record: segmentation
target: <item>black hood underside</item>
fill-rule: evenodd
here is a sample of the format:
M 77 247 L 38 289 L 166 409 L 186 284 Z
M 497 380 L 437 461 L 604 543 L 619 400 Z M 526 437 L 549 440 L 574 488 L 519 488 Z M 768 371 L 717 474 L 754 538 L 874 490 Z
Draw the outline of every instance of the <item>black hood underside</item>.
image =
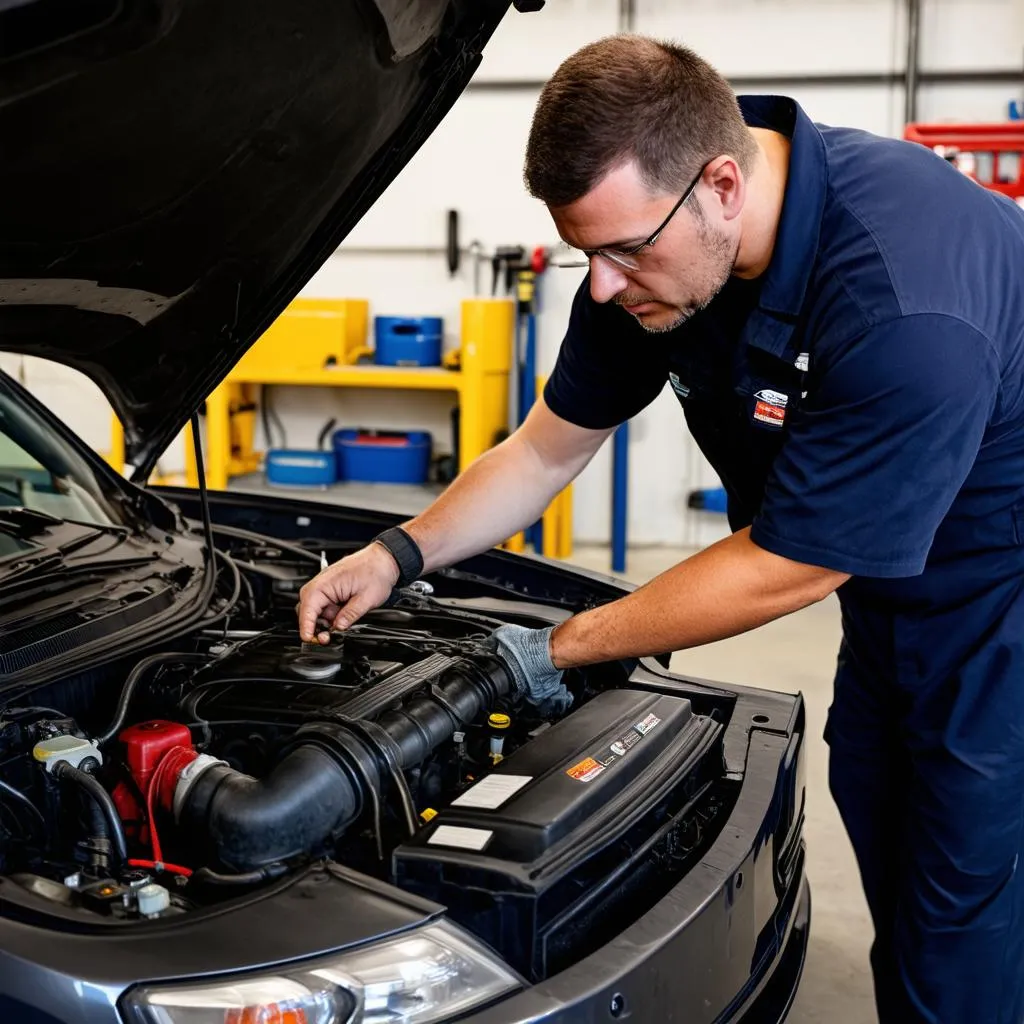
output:
M 509 4 L 505 0 L 81 0 L 30 0 L 17 6 L 0 4 L 0 189 L 5 198 L 0 215 L 0 348 L 54 359 L 87 373 L 105 391 L 125 425 L 129 461 L 145 474 L 197 406 L 311 277 L 442 119 L 479 64 L 481 50 Z

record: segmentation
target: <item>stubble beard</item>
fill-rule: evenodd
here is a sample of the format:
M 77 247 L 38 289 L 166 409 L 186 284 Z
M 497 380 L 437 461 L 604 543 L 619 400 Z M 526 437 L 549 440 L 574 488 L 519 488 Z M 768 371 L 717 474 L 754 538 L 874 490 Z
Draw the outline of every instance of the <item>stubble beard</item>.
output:
M 706 309 L 722 290 L 732 273 L 735 263 L 736 253 L 734 245 L 725 234 L 711 230 L 703 219 L 698 216 L 701 252 L 706 273 L 706 280 L 703 285 L 704 296 L 696 302 L 686 307 L 671 307 L 675 315 L 671 320 L 660 323 L 646 323 L 643 313 L 634 317 L 646 333 L 655 334 L 667 333 L 683 325 L 698 312 Z M 634 297 L 626 296 L 627 302 L 620 304 L 639 305 Z

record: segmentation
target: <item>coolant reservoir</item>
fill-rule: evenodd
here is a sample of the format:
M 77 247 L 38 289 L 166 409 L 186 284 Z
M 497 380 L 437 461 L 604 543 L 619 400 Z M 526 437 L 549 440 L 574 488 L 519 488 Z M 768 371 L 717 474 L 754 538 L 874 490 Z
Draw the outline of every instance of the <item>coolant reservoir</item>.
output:
M 37 743 L 33 749 L 33 756 L 36 761 L 41 763 L 48 772 L 52 772 L 54 766 L 61 761 L 65 761 L 73 767 L 78 768 L 84 760 L 92 758 L 99 764 L 103 764 L 101 751 L 89 740 L 70 735 L 64 735 L 46 739 Z

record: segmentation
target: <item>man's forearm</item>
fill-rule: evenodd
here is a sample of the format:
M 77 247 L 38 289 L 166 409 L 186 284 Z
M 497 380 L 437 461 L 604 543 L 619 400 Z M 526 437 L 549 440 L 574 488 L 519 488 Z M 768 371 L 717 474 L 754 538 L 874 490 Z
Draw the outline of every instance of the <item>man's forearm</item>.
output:
M 529 443 L 514 434 L 500 445 L 488 451 L 463 472 L 427 510 L 403 526 L 417 542 L 424 556 L 425 572 L 444 567 L 498 544 L 538 519 L 551 500 L 571 479 L 571 469 L 547 466 Z
M 571 618 L 555 629 L 550 648 L 556 667 L 565 668 L 623 658 L 655 655 L 688 648 L 733 636 L 783 616 L 824 598 L 849 578 L 846 574 L 793 562 L 755 546 L 745 529 L 673 567 L 627 597 Z

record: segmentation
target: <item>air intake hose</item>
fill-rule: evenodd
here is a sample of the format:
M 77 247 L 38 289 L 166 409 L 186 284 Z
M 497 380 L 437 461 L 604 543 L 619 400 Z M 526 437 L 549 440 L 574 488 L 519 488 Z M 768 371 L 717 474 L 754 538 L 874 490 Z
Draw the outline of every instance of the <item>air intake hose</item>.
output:
M 197 774 L 180 776 L 174 802 L 180 827 L 191 835 L 208 837 L 210 855 L 233 871 L 249 871 L 313 851 L 344 830 L 381 791 L 382 776 L 416 766 L 459 728 L 475 719 L 498 698 L 511 692 L 514 684 L 509 672 L 497 657 L 457 661 L 403 707 L 386 712 L 376 721 L 351 721 L 340 715 L 299 728 L 285 756 L 263 780 L 257 780 L 216 761 Z

